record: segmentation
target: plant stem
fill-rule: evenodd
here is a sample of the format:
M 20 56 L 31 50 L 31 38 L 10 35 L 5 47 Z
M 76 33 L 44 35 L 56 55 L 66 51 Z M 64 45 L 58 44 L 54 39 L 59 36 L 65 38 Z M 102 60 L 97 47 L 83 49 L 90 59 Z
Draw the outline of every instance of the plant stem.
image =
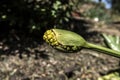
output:
M 97 50 L 101 52 L 103 52 L 110 55 L 117 57 L 119 57 L 120 59 L 120 52 L 118 51 L 117 51 L 107 48 L 101 46 L 95 45 L 91 43 L 88 43 L 87 41 L 86 46 L 87 44 L 86 48 L 89 48 Z

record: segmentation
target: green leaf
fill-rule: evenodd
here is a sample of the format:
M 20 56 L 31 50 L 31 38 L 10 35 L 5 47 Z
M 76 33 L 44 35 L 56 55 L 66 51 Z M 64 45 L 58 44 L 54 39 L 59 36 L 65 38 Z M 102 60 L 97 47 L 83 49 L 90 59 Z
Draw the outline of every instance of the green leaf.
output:
M 102 34 L 102 35 L 105 40 L 106 45 L 110 48 L 117 51 L 120 51 L 120 37 L 119 36 L 115 36 L 104 34 Z
M 105 40 L 106 45 L 108 45 L 108 47 L 114 50 L 119 51 L 120 51 L 120 37 L 119 36 L 115 36 L 104 34 L 102 34 L 102 35 Z M 115 72 L 108 74 L 104 76 L 98 78 L 98 80 L 120 80 L 120 73 L 118 72 Z
M 114 72 L 114 73 L 109 74 L 102 77 L 98 78 L 98 80 L 120 80 L 120 75 L 119 77 L 120 74 L 118 72 Z

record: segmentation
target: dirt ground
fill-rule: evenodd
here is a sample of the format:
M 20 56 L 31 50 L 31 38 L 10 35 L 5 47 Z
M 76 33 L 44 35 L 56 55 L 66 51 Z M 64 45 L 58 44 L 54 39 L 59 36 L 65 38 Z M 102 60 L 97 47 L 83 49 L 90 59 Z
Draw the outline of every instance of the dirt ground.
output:
M 105 75 L 112 72 L 119 71 L 120 71 L 120 59 L 114 57 L 95 51 L 87 49 L 82 49 L 81 51 L 73 53 L 65 53 L 54 49 L 47 44 L 43 41 L 42 42 L 37 38 L 22 36 L 20 37 L 16 35 L 13 35 L 9 34 L 9 35 L 0 39 L 0 80 L 97 80 L 98 77 Z M 100 44 L 103 43 L 103 40 L 98 33 L 93 36 L 89 36 L 87 40 L 91 42 L 96 44 Z

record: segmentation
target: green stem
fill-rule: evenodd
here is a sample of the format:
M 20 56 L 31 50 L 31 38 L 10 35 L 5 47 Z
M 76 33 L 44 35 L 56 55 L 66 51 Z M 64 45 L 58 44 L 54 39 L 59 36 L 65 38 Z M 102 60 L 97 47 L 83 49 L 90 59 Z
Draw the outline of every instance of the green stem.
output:
M 105 53 L 113 56 L 118 57 L 120 58 L 120 52 L 107 48 L 100 46 L 89 43 L 86 43 L 87 47 L 86 45 L 86 48 L 89 48 L 101 51 L 101 52 L 105 52 Z

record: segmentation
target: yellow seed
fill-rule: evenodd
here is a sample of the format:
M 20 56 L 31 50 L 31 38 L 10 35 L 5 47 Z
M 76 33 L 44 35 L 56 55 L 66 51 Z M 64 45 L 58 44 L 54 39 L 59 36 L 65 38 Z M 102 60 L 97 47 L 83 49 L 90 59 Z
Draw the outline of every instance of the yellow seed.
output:
M 75 46 L 72 47 L 73 50 L 77 50 L 77 47 Z
M 53 43 L 56 45 L 58 45 L 58 42 L 56 41 Z
M 57 46 L 60 44 L 56 43 L 56 47 Z
M 44 40 L 48 38 L 47 37 L 45 34 L 43 37 Z
M 55 39 L 50 39 L 50 42 L 53 42 L 54 40 Z
M 66 48 L 68 47 L 64 46 L 62 47 Z
M 53 37 L 51 38 L 55 41 L 57 41 L 55 37 Z
M 47 43 L 51 43 L 50 42 L 47 38 L 46 41 Z
M 68 50 L 70 50 L 70 47 L 65 48 Z
M 51 34 L 53 36 L 55 36 L 53 32 L 51 31 L 50 35 Z
M 51 30 L 47 30 L 46 32 L 47 36 L 49 34 L 51 34 Z
M 54 36 L 51 35 L 46 36 L 49 38 L 47 39 L 50 39 Z
M 59 43 L 55 42 L 52 42 L 51 46 L 52 45 L 57 45 Z
M 54 46 L 54 43 L 49 44 L 53 46 Z

